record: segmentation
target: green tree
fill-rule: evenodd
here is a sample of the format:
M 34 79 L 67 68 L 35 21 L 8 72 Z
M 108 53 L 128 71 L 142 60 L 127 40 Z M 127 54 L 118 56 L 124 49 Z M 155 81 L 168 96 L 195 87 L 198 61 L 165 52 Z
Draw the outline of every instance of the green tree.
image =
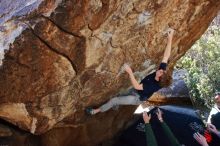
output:
M 211 108 L 213 104 L 213 98 L 214 94 L 216 91 L 220 91 L 220 36 L 220 27 L 217 25 L 211 25 L 207 31 L 192 47 L 186 54 L 186 55 L 181 58 L 177 64 L 176 68 L 183 68 L 185 69 L 189 72 L 186 76 L 185 80 L 189 89 L 190 94 L 192 98 L 197 105 L 198 106 L 206 108 Z

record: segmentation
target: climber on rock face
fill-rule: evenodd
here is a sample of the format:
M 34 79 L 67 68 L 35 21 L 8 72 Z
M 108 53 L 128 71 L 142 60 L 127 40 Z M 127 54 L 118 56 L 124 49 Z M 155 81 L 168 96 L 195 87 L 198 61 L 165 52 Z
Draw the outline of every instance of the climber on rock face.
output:
M 163 87 L 168 86 L 166 85 L 170 80 L 170 79 L 166 72 L 166 68 L 168 60 L 170 56 L 171 51 L 171 47 L 174 31 L 173 29 L 169 29 L 168 34 L 168 39 L 167 44 L 162 61 L 157 70 L 151 74 L 146 76 L 139 84 L 135 78 L 133 72 L 129 65 L 124 65 L 125 70 L 128 74 L 131 82 L 135 91 L 132 95 L 116 97 L 113 98 L 103 105 L 97 109 L 87 108 L 86 111 L 88 114 L 92 115 L 96 114 L 100 112 L 104 112 L 110 109 L 115 106 L 120 105 L 138 105 L 142 103 L 148 99 L 153 93 L 157 91 Z

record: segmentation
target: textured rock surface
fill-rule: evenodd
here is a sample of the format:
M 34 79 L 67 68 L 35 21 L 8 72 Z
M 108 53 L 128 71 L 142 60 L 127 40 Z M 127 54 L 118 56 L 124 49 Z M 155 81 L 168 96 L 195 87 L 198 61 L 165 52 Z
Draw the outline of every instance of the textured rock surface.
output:
M 61 1 L 45 0 L 36 11 L 19 20 L 27 28 L 14 42 L 6 53 L 0 71 L 0 110 L 0 117 L 24 129 L 36 134 L 41 134 L 46 132 L 53 127 L 67 127 L 61 130 L 53 129 L 61 133 L 53 136 L 68 135 L 75 134 L 75 141 L 80 145 L 84 145 L 88 144 L 94 145 L 110 137 L 123 127 L 125 122 L 131 118 L 132 108 L 116 113 L 111 111 L 105 114 L 101 114 L 96 117 L 88 118 L 84 113 L 84 108 L 88 106 L 97 106 L 104 102 L 118 93 L 126 90 L 130 85 L 127 75 L 123 74 L 120 67 L 125 63 L 130 63 L 138 79 L 156 69 L 161 60 L 166 43 L 165 31 L 170 27 L 174 28 L 176 32 L 174 37 L 172 53 L 170 60 L 169 67 L 171 73 L 176 62 L 204 32 L 220 8 L 220 0 L 157 0 L 153 1 L 133 0 L 72 0 Z M 50 135 L 50 131 L 44 135 L 47 142 Z M 67 145 L 71 145 L 72 141 L 67 141 L 63 139 Z M 99 130 L 95 129 L 94 125 L 100 126 Z M 82 133 L 76 131 L 83 128 Z M 83 135 L 83 140 L 77 140 Z M 68 127 L 74 127 L 71 131 Z M 93 130 L 97 132 L 93 135 Z

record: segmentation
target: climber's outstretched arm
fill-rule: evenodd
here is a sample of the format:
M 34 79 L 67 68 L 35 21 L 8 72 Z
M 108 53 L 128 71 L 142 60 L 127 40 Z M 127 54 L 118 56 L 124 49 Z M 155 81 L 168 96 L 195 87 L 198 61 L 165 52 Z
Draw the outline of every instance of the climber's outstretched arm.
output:
M 167 63 L 171 53 L 171 48 L 172 42 L 174 31 L 175 30 L 171 29 L 168 31 L 168 40 L 166 48 L 164 54 L 162 62 L 165 63 Z
M 137 80 L 136 80 L 132 70 L 129 65 L 124 65 L 124 68 L 125 70 L 129 75 L 130 80 L 134 88 L 134 89 L 139 90 L 143 90 L 143 84 L 139 84 Z

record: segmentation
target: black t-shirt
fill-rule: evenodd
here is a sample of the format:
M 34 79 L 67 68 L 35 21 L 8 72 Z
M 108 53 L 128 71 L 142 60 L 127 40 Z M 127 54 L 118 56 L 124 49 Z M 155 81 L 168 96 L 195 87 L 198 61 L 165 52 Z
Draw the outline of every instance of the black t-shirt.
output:
M 149 98 L 152 94 L 162 88 L 159 83 L 160 82 L 155 80 L 156 72 L 153 72 L 153 73 L 145 77 L 140 83 L 141 84 L 143 84 L 143 90 L 137 90 L 137 92 L 140 96 L 140 100 L 143 101 L 144 101 Z M 161 62 L 161 64 L 159 66 L 158 70 L 163 69 L 161 70 L 166 70 L 167 64 L 168 63 Z
M 147 99 L 155 92 L 162 88 L 159 84 L 159 83 L 160 82 L 155 80 L 156 72 L 153 73 L 145 77 L 141 82 L 142 85 L 143 83 L 143 90 L 137 90 L 137 92 L 140 96 L 140 100 L 143 101 Z
M 220 130 L 220 112 L 217 113 L 213 115 L 212 115 L 211 119 L 211 123 L 214 125 L 216 125 L 214 126 L 218 129 L 216 130 Z M 208 145 L 212 146 L 216 146 L 219 145 L 220 141 L 220 138 L 215 134 L 211 133 L 212 137 L 212 140 L 210 144 Z
M 211 120 L 211 122 L 214 126 L 215 124 L 215 126 L 219 131 L 220 129 L 220 112 L 217 113 L 213 115 L 212 114 Z

